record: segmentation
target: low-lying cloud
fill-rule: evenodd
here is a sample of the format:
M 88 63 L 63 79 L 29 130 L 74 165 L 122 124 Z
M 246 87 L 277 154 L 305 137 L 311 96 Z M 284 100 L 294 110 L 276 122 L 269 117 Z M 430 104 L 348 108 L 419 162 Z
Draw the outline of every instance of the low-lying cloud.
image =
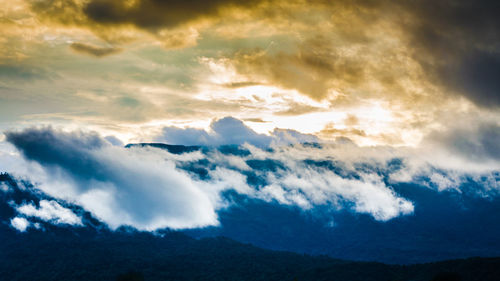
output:
M 43 129 L 30 129 L 20 132 L 7 133 L 7 140 L 16 146 L 28 160 L 35 161 L 43 167 L 43 173 L 32 181 L 41 183 L 38 187 L 53 197 L 69 200 L 80 205 L 113 228 L 123 225 L 130 225 L 141 229 L 152 230 L 165 227 L 180 228 L 199 227 L 216 224 L 215 202 L 184 173 L 176 169 L 173 161 L 164 160 L 166 152 L 156 149 L 128 149 L 113 146 L 95 134 L 66 133 L 47 128 Z
M 41 200 L 39 203 L 40 207 L 37 207 L 32 204 L 25 204 L 15 207 L 18 213 L 23 215 L 27 217 L 34 217 L 46 221 L 57 224 L 82 225 L 82 219 L 75 214 L 69 209 L 62 206 L 54 200 Z
M 494 156 L 490 160 L 467 158 L 468 154 L 455 153 L 455 148 L 449 146 L 449 138 L 464 136 L 456 133 L 442 134 L 444 140 L 438 145 L 429 145 L 427 151 L 409 148 L 373 147 L 360 147 L 349 141 L 342 141 L 320 144 L 316 137 L 286 130 L 276 129 L 268 135 L 256 133 L 239 120 L 229 117 L 213 121 L 209 130 L 167 127 L 157 139 L 172 144 L 204 145 L 183 150 L 177 146 L 171 152 L 169 146 L 117 146 L 95 133 L 66 132 L 47 127 L 6 133 L 6 138 L 21 154 L 24 160 L 18 157 L 28 169 L 6 171 L 34 182 L 37 188 L 51 196 L 80 206 L 114 229 L 126 224 L 145 231 L 164 228 L 183 229 L 218 225 L 218 211 L 234 203 L 226 197 L 228 191 L 274 204 L 293 206 L 306 212 L 319 207 L 327 207 L 332 210 L 345 210 L 370 216 L 379 222 L 414 213 L 416 205 L 396 192 L 391 186 L 403 182 L 408 182 L 436 190 L 461 190 L 463 184 L 472 181 L 479 183 L 476 194 L 483 197 L 498 195 L 498 178 L 495 173 L 500 169 Z M 79 224 L 78 217 L 74 217 L 54 201 L 42 200 L 39 207 L 28 204 L 16 207 L 18 214 L 55 223 Z M 470 136 L 469 141 L 497 138 L 487 126 L 483 135 Z M 478 143 L 490 154 L 492 139 Z M 15 162 L 10 155 L 9 162 Z
M 26 218 L 20 217 L 16 217 L 12 219 L 11 218 L 10 224 L 11 222 L 11 226 L 21 232 L 25 232 L 30 225 L 30 223 Z

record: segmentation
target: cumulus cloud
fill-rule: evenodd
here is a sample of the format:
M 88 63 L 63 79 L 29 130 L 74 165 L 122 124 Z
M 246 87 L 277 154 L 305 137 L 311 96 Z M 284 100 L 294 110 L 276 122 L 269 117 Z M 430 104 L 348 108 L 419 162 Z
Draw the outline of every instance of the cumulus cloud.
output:
M 57 224 L 82 225 L 81 218 L 76 215 L 69 209 L 62 206 L 54 200 L 41 200 L 39 203 L 40 207 L 37 207 L 32 204 L 24 204 L 16 207 L 17 212 L 24 215 L 28 217 L 34 217 Z
M 242 121 L 232 117 L 225 117 L 213 121 L 210 125 L 210 130 L 190 128 L 164 127 L 161 135 L 156 137 L 156 141 L 165 142 L 170 144 L 189 145 L 205 145 L 209 146 L 232 145 L 241 145 L 245 143 L 251 144 L 255 146 L 264 147 L 273 144 L 277 145 L 298 143 L 311 142 L 317 142 L 320 140 L 316 136 L 308 134 L 304 134 L 294 130 L 282 129 L 275 129 L 270 135 L 260 134 L 254 131 L 243 123 Z
M 228 144 L 234 144 L 239 145 L 246 142 L 260 146 L 265 146 L 269 145 L 271 141 L 271 137 L 261 134 L 259 134 L 252 130 L 240 120 L 230 117 L 226 117 L 221 119 L 215 120 L 210 124 L 210 131 L 206 131 L 202 129 L 189 128 L 183 129 L 175 127 L 165 127 L 161 136 L 157 137 L 157 140 L 172 144 L 191 145 L 203 145 L 216 146 Z
M 179 228 L 198 227 L 217 224 L 214 200 L 202 190 L 183 172 L 177 170 L 173 161 L 164 161 L 168 152 L 159 149 L 141 148 L 128 149 L 109 145 L 106 141 L 93 134 L 59 132 L 49 128 L 43 129 L 28 129 L 24 131 L 7 133 L 7 140 L 15 145 L 27 159 L 38 162 L 44 171 L 35 182 L 41 182 L 40 189 L 55 197 L 75 202 L 94 214 L 98 218 L 115 228 L 121 225 L 131 225 L 141 229 L 151 230 L 164 227 Z
M 25 232 L 30 225 L 30 222 L 26 219 L 22 217 L 16 217 L 12 219 L 11 220 L 11 226 L 21 232 Z

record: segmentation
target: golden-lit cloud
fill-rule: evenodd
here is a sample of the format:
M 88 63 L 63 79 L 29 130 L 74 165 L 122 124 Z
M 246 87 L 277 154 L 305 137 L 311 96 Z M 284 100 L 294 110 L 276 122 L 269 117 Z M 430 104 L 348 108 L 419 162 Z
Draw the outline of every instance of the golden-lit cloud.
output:
M 122 50 L 118 48 L 108 47 L 98 47 L 93 45 L 82 43 L 72 43 L 71 45 L 70 43 L 70 48 L 79 53 L 81 53 L 97 57 L 102 57 L 110 55 L 117 53 L 121 51 Z
M 0 109 L 4 127 L 14 122 L 74 122 L 93 127 L 148 128 L 158 124 L 205 126 L 215 118 L 233 116 L 247 122 L 250 127 L 260 133 L 269 133 L 277 127 L 315 134 L 327 140 L 346 136 L 359 144 L 417 145 L 429 132 L 442 127 L 456 116 L 474 114 L 494 121 L 499 116 L 500 22 L 497 16 L 498 4 L 491 0 L 470 1 L 385 1 L 221 0 L 214 1 L 98 0 L 0 1 Z

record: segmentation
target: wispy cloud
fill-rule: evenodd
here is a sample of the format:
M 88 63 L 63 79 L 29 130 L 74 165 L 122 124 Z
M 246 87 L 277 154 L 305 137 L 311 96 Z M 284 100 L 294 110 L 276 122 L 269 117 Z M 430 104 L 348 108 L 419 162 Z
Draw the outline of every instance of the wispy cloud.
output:
M 19 206 L 15 206 L 15 208 L 18 213 L 28 217 L 33 217 L 38 218 L 42 220 L 57 224 L 82 225 L 81 218 L 76 215 L 69 209 L 62 206 L 55 201 L 41 200 L 39 203 L 39 207 L 37 207 L 32 204 L 24 204 Z
M 72 43 L 70 46 L 71 49 L 79 53 L 81 53 L 89 55 L 96 57 L 103 57 L 115 54 L 121 51 L 122 50 L 118 48 L 108 47 L 98 47 L 93 45 L 82 43 Z

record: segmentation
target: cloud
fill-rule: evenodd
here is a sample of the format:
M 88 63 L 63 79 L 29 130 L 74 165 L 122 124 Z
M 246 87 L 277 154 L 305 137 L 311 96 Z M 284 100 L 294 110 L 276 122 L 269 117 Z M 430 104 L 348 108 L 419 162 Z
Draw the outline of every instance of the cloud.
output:
M 38 208 L 32 204 L 25 204 L 15 207 L 18 213 L 24 215 L 28 217 L 35 217 L 45 221 L 49 221 L 56 224 L 82 225 L 81 218 L 76 215 L 69 209 L 65 208 L 55 201 L 41 200 Z
M 11 191 L 11 188 L 6 184 L 4 182 L 0 182 L 0 191 L 7 192 Z
M 45 69 L 38 67 L 32 66 L 34 67 L 27 67 L 23 65 L 16 64 L 12 64 L 0 63 L 0 76 L 4 79 L 22 80 L 31 81 L 41 80 L 48 79 L 53 79 L 56 75 Z
M 312 134 L 303 134 L 298 131 L 289 129 L 282 129 L 276 128 L 272 131 L 271 135 L 273 138 L 273 144 L 278 145 L 286 144 L 309 143 L 317 143 L 321 142 L 320 138 Z
M 110 143 L 115 146 L 124 146 L 123 142 L 119 139 L 114 136 L 106 136 L 104 139 Z
M 340 91 L 343 95 L 358 97 L 372 96 L 414 101 L 422 99 L 422 92 L 428 93 L 428 99 L 443 92 L 447 95 L 458 92 L 480 106 L 497 107 L 499 103 L 497 76 L 499 67 L 498 47 L 500 40 L 498 30 L 497 3 L 492 0 L 469 1 L 465 0 L 446 0 L 437 2 L 428 0 L 408 1 L 284 1 L 280 0 L 266 1 L 217 0 L 213 1 L 139 0 L 132 1 L 102 0 L 79 1 L 73 0 L 53 0 L 49 1 L 30 1 L 31 10 L 38 17 L 49 22 L 90 30 L 109 41 L 130 41 L 141 36 L 131 34 L 138 30 L 144 30 L 153 35 L 167 47 L 177 48 L 196 45 L 202 31 L 208 37 L 251 38 L 269 38 L 265 45 L 256 47 L 241 45 L 222 54 L 233 59 L 241 75 L 258 78 L 248 80 L 258 84 L 265 82 L 296 90 L 315 99 L 327 99 Z M 287 36 L 286 44 L 277 43 L 277 34 Z M 127 38 L 123 40 L 112 39 L 121 36 Z M 199 25 L 193 24 L 200 20 L 204 23 Z M 228 81 L 228 86 L 237 81 Z M 435 88 L 444 87 L 444 92 Z
M 431 133 L 424 142 L 423 145 L 438 145 L 456 155 L 459 155 L 466 159 L 476 162 L 487 161 L 500 161 L 500 126 L 497 122 L 491 121 L 479 121 L 469 120 L 469 122 L 463 122 L 458 126 L 452 126 L 443 131 Z
M 487 52 L 477 52 L 467 54 L 462 60 L 458 69 L 449 69 L 455 66 L 450 65 L 448 69 L 450 73 L 454 74 L 455 78 L 451 82 L 468 98 L 479 105 L 487 107 L 496 107 L 500 106 L 500 83 L 497 77 L 500 77 L 500 54 Z M 500 45 L 500 38 L 498 42 Z
M 275 151 L 262 150 L 248 144 L 237 149 L 245 153 L 233 153 L 229 151 L 209 150 L 200 155 L 200 150 L 178 155 L 153 147 L 136 147 L 126 148 L 113 146 L 94 133 L 64 132 L 48 128 L 33 128 L 22 131 L 6 133 L 6 138 L 29 160 L 40 165 L 42 172 L 23 175 L 37 183 L 37 187 L 49 195 L 79 205 L 113 228 L 128 224 L 139 229 L 150 230 L 167 227 L 176 229 L 217 225 L 217 211 L 227 205 L 220 193 L 226 190 L 234 190 L 240 194 L 282 204 L 295 205 L 306 210 L 318 205 L 331 205 L 338 209 L 347 208 L 356 212 L 369 214 L 378 220 L 386 220 L 413 212 L 413 204 L 398 196 L 378 178 L 367 176 L 357 179 L 346 179 L 327 170 L 306 164 L 294 155 L 298 150 L 293 148 Z M 61 223 L 79 224 L 78 217 L 54 201 L 41 200 L 39 208 L 26 204 L 15 208 L 22 214 Z M 218 120 L 212 128 L 221 136 L 236 132 L 243 132 L 255 138 L 241 122 L 234 119 L 224 119 L 223 123 Z M 263 186 L 252 184 L 248 173 L 254 173 Z M 208 177 L 204 179 L 196 172 L 206 169 Z M 304 137 L 296 132 L 287 137 L 297 138 Z M 277 135 L 287 135 L 287 131 L 278 131 Z M 209 162 L 199 167 L 200 159 Z M 236 140 L 242 140 L 242 134 Z
M 345 210 L 370 216 L 379 221 L 386 221 L 400 216 L 411 215 L 418 206 L 395 191 L 391 185 L 407 182 L 438 191 L 449 190 L 472 193 L 481 197 L 497 196 L 499 192 L 496 173 L 500 168 L 495 153 L 498 128 L 491 124 L 473 127 L 482 130 L 459 132 L 451 131 L 432 136 L 431 140 L 439 140 L 438 144 L 430 144 L 422 148 L 360 147 L 351 142 L 341 141 L 320 144 L 317 137 L 288 130 L 275 129 L 268 135 L 258 134 L 236 119 L 228 117 L 212 122 L 210 131 L 169 127 L 167 131 L 174 134 L 163 137 L 192 144 L 202 144 L 211 146 L 181 153 L 146 145 L 125 147 L 115 146 L 95 133 L 65 132 L 46 127 L 6 133 L 6 138 L 27 160 L 17 172 L 36 184 L 37 188 L 57 199 L 77 204 L 114 229 L 122 225 L 128 225 L 145 230 L 154 230 L 167 227 L 175 229 L 193 228 L 218 225 L 218 210 L 231 207 L 234 203 L 226 197 L 226 191 L 233 191 L 242 195 L 274 204 L 294 206 L 306 212 L 322 207 L 336 211 Z M 16 208 L 20 214 L 55 221 L 78 221 L 54 201 L 43 200 L 38 208 L 29 203 Z M 478 185 L 469 191 L 471 181 Z M 217 147 L 224 144 L 238 145 Z M 239 134 L 236 138 L 230 134 Z M 458 144 L 458 149 L 451 145 Z
M 157 141 L 162 141 L 170 144 L 193 145 L 201 145 L 216 146 L 230 144 L 240 145 L 246 142 L 259 146 L 265 146 L 269 145 L 271 141 L 271 137 L 261 134 L 259 134 L 249 128 L 241 121 L 232 117 L 226 117 L 221 119 L 215 120 L 210 124 L 210 131 L 206 131 L 202 129 L 198 129 L 190 128 L 182 129 L 175 127 L 167 127 L 163 128 L 162 135 L 157 137 Z
M 30 222 L 24 218 L 20 217 L 16 217 L 12 219 L 11 220 L 11 226 L 21 232 L 25 232 L 28 227 L 30 226 Z
M 262 193 L 258 195 L 264 198 L 276 200 L 282 204 L 297 205 L 307 209 L 320 205 L 332 205 L 340 209 L 351 204 L 355 205 L 352 208 L 358 213 L 364 213 L 372 215 L 376 220 L 385 221 L 403 215 L 407 215 L 413 213 L 414 209 L 413 203 L 399 196 L 382 182 L 381 178 L 373 175 L 362 175 L 362 179 L 347 179 L 335 174 L 334 172 L 312 166 L 304 166 L 299 163 L 293 163 L 293 170 L 284 170 L 267 176 L 272 179 L 271 183 L 263 188 Z
M 498 2 L 490 0 L 471 1 L 461 0 L 447 0 L 438 2 L 426 0 L 397 2 L 410 16 L 409 20 L 410 24 L 403 27 L 411 39 L 410 43 L 416 48 L 415 57 L 425 69 L 431 80 L 436 78 L 447 87 L 463 95 L 479 105 L 487 107 L 498 107 L 500 103 L 500 86 L 497 80 L 500 67 L 500 55 L 498 51 L 500 44 L 500 20 L 497 15 L 498 11 Z
M 114 0 L 91 0 L 84 6 L 83 11 L 87 17 L 93 21 L 106 24 L 132 24 L 139 27 L 149 29 L 154 29 L 164 27 L 173 27 L 203 17 L 217 15 L 221 8 L 235 6 L 245 6 L 250 7 L 260 1 L 224 0 L 208 1 L 198 0 L 187 2 L 180 0 L 157 1 L 153 0 L 141 0 L 135 1 L 131 4 L 126 2 Z
M 251 144 L 255 146 L 264 147 L 271 145 L 271 144 L 278 145 L 309 142 L 318 142 L 319 140 L 316 136 L 309 134 L 304 134 L 294 130 L 282 129 L 275 129 L 270 135 L 260 134 L 254 131 L 243 123 L 242 121 L 232 117 L 224 117 L 224 118 L 213 120 L 208 131 L 203 129 L 170 127 L 164 127 L 161 135 L 156 137 L 156 141 L 165 142 L 170 144 L 187 145 L 205 145 L 209 146 L 232 145 L 241 145 L 245 143 Z
M 16 146 L 28 160 L 35 161 L 43 167 L 44 174 L 32 175 L 34 182 L 41 182 L 39 188 L 54 197 L 77 203 L 113 228 L 123 225 L 131 225 L 139 229 L 152 230 L 165 227 L 176 228 L 190 228 L 217 224 L 217 217 L 215 212 L 216 202 L 212 197 L 193 182 L 184 172 L 177 170 L 173 162 L 164 160 L 169 153 L 158 149 L 136 148 L 129 149 L 113 146 L 93 133 L 85 134 L 80 132 L 66 133 L 47 128 L 39 129 L 32 128 L 21 132 L 10 132 L 6 134 L 7 140 Z
M 177 0 L 158 1 L 154 0 L 138 0 L 130 1 L 108 0 L 92 0 L 88 1 L 68 0 L 51 0 L 49 1 L 30 1 L 31 9 L 42 21 L 71 26 L 75 26 L 92 30 L 95 34 L 108 41 L 119 42 L 129 42 L 138 36 L 130 30 L 142 30 L 154 35 L 161 41 L 163 41 L 166 48 L 180 48 L 195 45 L 198 37 L 197 30 L 191 29 L 189 25 L 197 21 L 218 18 L 226 11 L 234 8 L 251 7 L 263 0 L 244 1 L 240 0 L 192 1 L 188 2 Z
M 121 49 L 117 48 L 109 47 L 98 47 L 93 45 L 81 43 L 72 43 L 70 46 L 71 49 L 79 53 L 80 53 L 96 57 L 103 57 L 107 56 L 121 52 Z

